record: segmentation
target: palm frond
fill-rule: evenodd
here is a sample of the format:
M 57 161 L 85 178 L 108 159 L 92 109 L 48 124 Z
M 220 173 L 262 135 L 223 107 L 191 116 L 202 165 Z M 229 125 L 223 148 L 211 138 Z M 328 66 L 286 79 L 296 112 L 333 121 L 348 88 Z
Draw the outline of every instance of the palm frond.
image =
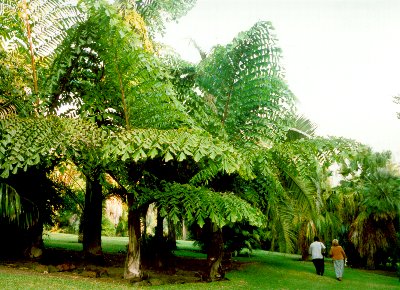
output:
M 282 70 L 279 64 L 280 50 L 276 45 L 276 41 L 271 32 L 273 28 L 270 22 L 258 22 L 250 30 L 241 33 L 227 46 L 215 46 L 212 51 L 198 66 L 197 81 L 200 87 L 205 93 L 213 96 L 218 118 L 228 134 L 231 141 L 236 142 L 252 142 L 257 144 L 265 140 L 280 140 L 287 130 L 282 120 L 292 114 L 294 98 L 284 81 Z
M 228 192 L 222 193 L 213 191 L 207 188 L 191 186 L 187 184 L 185 185 L 175 183 L 173 184 L 166 184 L 164 191 L 155 194 L 155 199 L 163 215 L 167 215 L 177 223 L 182 217 L 191 222 L 195 222 L 203 226 L 206 218 L 210 218 L 212 222 L 221 227 L 229 223 L 233 223 L 237 222 L 246 221 L 255 226 L 261 226 L 265 225 L 265 217 L 261 212 L 234 194 Z
M 202 130 L 181 129 L 175 130 L 139 129 L 119 132 L 108 139 L 104 145 L 103 152 L 103 159 L 109 162 L 116 162 L 129 160 L 136 163 L 144 161 L 148 159 L 161 158 L 166 162 L 173 160 L 182 161 L 187 159 L 191 159 L 202 167 L 208 167 L 210 163 L 216 165 L 218 170 L 229 174 L 235 172 L 239 173 L 248 178 L 252 178 L 253 176 L 250 166 L 246 158 L 242 158 L 241 154 L 228 143 L 220 141 Z
M 15 105 L 11 102 L 8 102 L 0 99 L 0 119 L 5 119 L 15 115 L 16 113 L 16 109 Z
M 295 116 L 297 117 L 289 121 L 290 125 L 288 131 L 286 135 L 287 139 L 287 141 L 292 141 L 297 140 L 303 138 L 311 138 L 314 136 L 316 128 L 316 124 L 312 123 L 309 119 L 304 116 Z
M 2 0 L 0 3 L 0 16 L 4 22 L 4 35 L 3 41 L 8 43 L 8 47 L 14 49 L 22 45 L 23 47 L 28 48 L 25 23 L 27 19 L 18 18 L 20 14 L 27 17 L 34 43 L 34 54 L 40 57 L 51 55 L 65 36 L 68 29 L 83 19 L 84 15 L 73 3 L 73 1 L 51 0 L 35 0 L 23 5 L 23 1 L 6 1 Z M 20 30 L 16 29 L 18 26 Z
M 137 0 L 133 1 L 137 10 L 146 22 L 152 34 L 158 32 L 163 33 L 165 29 L 165 24 L 172 21 L 176 21 L 183 16 L 193 7 L 197 0 L 178 0 L 174 1 L 164 0 Z M 122 3 L 127 1 L 121 0 Z

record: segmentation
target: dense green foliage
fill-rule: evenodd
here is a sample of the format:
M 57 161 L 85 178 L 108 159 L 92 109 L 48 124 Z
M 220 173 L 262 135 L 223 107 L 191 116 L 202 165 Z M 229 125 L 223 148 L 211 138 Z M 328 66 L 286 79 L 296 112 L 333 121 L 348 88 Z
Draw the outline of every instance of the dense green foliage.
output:
M 160 53 L 152 37 L 165 30 L 165 23 L 183 16 L 194 4 L 195 0 L 105 1 L 84 0 L 76 3 L 54 0 L 0 1 L 0 202 L 1 220 L 13 222 L 23 220 L 26 227 L 35 223 L 35 209 L 39 208 L 42 222 L 48 221 L 53 214 L 65 220 L 60 211 L 80 213 L 90 220 L 92 216 L 90 199 L 97 194 L 99 207 L 106 196 L 116 193 L 129 203 L 128 230 L 152 202 L 162 217 L 177 225 L 182 221 L 202 226 L 208 223 L 214 233 L 223 235 L 228 248 L 236 241 L 242 246 L 258 243 L 273 250 L 302 253 L 305 259 L 309 243 L 316 234 L 328 241 L 339 236 L 352 254 L 353 264 L 376 266 L 397 263 L 399 256 L 399 171 L 390 164 L 390 154 L 375 153 L 365 146 L 349 139 L 315 137 L 315 128 L 307 118 L 297 116 L 294 96 L 285 81 L 280 61 L 280 51 L 270 22 L 258 22 L 247 31 L 241 32 L 226 46 L 217 45 L 207 54 L 202 52 L 202 61 L 196 65 L 188 63 L 173 55 Z M 86 188 L 77 188 L 54 177 L 55 171 L 72 162 L 85 178 Z M 31 184 L 33 175 L 40 177 L 41 185 L 30 190 L 17 184 Z M 339 168 L 338 185 L 332 182 L 335 167 Z M 135 235 L 130 231 L 130 237 L 137 242 L 141 234 L 139 226 Z
M 0 126 L 1 137 L 0 158 L 2 161 L 0 169 L 2 178 L 7 178 L 11 173 L 15 174 L 20 170 L 26 171 L 28 167 L 36 165 L 42 162 L 46 162 L 50 164 L 53 160 L 76 156 L 75 157 L 79 158 L 81 153 L 84 149 L 93 148 L 101 144 L 101 133 L 91 124 L 78 119 L 73 120 L 54 117 L 40 118 L 20 118 L 16 117 L 10 119 L 2 120 Z

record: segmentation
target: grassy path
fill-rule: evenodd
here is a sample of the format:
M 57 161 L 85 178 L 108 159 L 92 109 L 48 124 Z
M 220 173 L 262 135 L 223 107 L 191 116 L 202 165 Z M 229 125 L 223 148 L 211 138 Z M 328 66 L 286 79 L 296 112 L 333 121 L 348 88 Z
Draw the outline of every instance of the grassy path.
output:
M 335 279 L 332 265 L 330 261 L 326 261 L 325 276 L 316 276 L 312 262 L 301 262 L 298 255 L 291 255 L 261 251 L 255 251 L 251 258 L 236 258 L 244 263 L 241 269 L 232 271 L 227 274 L 228 281 L 209 283 L 198 283 L 173 285 L 149 286 L 138 288 L 128 285 L 121 279 L 121 283 L 107 280 L 106 278 L 82 278 L 72 274 L 58 273 L 43 274 L 25 269 L 7 269 L 5 265 L 0 267 L 0 289 L 97 289 L 199 289 L 203 290 L 212 289 L 320 289 L 359 289 L 363 290 L 372 289 L 400 289 L 400 280 L 394 276 L 390 276 L 385 273 L 374 272 L 348 268 L 345 269 L 344 279 L 341 283 Z M 71 235 L 53 234 L 46 241 L 46 246 L 80 250 L 81 245 L 76 242 L 76 236 Z M 126 238 L 103 238 L 103 248 L 105 252 L 116 252 L 124 250 L 127 240 Z M 194 249 L 190 242 L 179 241 L 177 255 L 203 257 L 205 256 L 197 252 L 190 252 Z

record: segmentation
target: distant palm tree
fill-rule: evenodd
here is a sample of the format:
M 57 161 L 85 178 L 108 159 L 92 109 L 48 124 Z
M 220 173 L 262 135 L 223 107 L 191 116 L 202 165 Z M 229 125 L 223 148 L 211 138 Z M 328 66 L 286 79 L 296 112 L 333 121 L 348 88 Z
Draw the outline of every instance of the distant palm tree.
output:
M 390 152 L 377 153 L 372 151 L 369 147 L 364 147 L 364 149 L 359 151 L 356 155 L 341 166 L 341 175 L 344 176 L 339 185 L 335 190 L 343 197 L 344 202 L 340 213 L 342 222 L 346 230 L 350 246 L 355 248 L 354 257 L 350 257 L 352 263 L 357 264 L 364 265 L 370 268 L 375 268 L 379 263 L 379 261 L 384 255 L 394 257 L 396 252 L 397 242 L 398 223 L 400 208 L 400 177 L 399 170 L 390 163 L 391 156 Z
M 377 255 L 378 251 L 386 251 L 390 249 L 394 251 L 397 239 L 396 226 L 398 222 L 400 209 L 400 175 L 389 168 L 378 168 L 376 171 L 370 174 L 364 179 L 359 195 L 359 209 L 358 214 L 350 226 L 349 236 L 361 257 L 367 257 L 367 268 L 375 268 L 379 262 Z

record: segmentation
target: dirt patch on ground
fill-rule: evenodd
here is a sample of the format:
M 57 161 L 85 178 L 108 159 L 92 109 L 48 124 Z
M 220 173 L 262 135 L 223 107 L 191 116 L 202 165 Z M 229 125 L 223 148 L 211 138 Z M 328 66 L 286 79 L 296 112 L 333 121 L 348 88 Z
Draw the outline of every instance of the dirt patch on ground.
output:
M 0 259 L 0 271 L 12 274 L 24 272 L 28 274 L 46 274 L 56 276 L 70 277 L 74 279 L 99 279 L 105 282 L 109 282 L 121 284 L 131 283 L 123 278 L 124 268 L 125 254 L 105 254 L 103 262 L 99 264 L 90 263 L 82 259 L 82 254 L 78 252 L 53 249 L 46 249 L 44 255 L 38 260 L 34 261 L 26 259 Z M 142 286 L 149 285 L 180 284 L 187 283 L 206 282 L 207 267 L 205 259 L 195 259 L 191 258 L 175 257 L 167 269 L 157 269 L 147 266 L 143 268 L 145 279 L 135 283 Z M 229 261 L 229 263 L 225 263 L 226 271 L 243 268 L 243 264 L 235 261 Z

